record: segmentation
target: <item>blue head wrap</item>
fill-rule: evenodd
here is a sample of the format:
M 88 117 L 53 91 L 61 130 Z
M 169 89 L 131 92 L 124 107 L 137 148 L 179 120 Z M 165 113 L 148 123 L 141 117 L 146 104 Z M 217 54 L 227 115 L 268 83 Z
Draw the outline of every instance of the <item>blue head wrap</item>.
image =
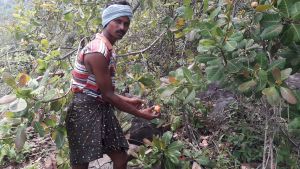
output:
M 127 16 L 130 20 L 132 17 L 132 11 L 129 5 L 124 5 L 114 4 L 109 6 L 103 11 L 102 16 L 102 24 L 104 28 L 108 23 L 114 19 L 115 19 L 122 16 Z

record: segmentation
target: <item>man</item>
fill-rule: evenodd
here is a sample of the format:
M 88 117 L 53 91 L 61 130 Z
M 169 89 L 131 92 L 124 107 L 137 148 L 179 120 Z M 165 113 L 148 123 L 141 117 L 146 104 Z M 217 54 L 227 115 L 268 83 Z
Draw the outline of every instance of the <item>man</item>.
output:
M 89 162 L 101 158 L 103 154 L 107 154 L 113 160 L 114 169 L 126 169 L 127 163 L 127 154 L 128 144 L 122 132 L 122 130 L 113 112 L 113 106 L 122 111 L 129 113 L 142 118 L 150 120 L 158 117 L 159 113 L 155 112 L 152 107 L 141 110 L 137 108 L 143 103 L 141 99 L 129 98 L 114 93 L 114 83 L 115 67 L 114 56 L 112 47 L 117 40 L 121 39 L 126 33 L 129 27 L 132 16 L 132 11 L 129 5 L 125 0 L 109 6 L 103 11 L 102 18 L 102 24 L 104 28 L 101 34 L 96 34 L 96 38 L 84 47 L 78 55 L 72 75 L 73 75 L 72 90 L 74 94 L 73 100 L 70 104 L 66 120 L 66 125 L 70 151 L 70 160 L 73 169 L 87 169 Z

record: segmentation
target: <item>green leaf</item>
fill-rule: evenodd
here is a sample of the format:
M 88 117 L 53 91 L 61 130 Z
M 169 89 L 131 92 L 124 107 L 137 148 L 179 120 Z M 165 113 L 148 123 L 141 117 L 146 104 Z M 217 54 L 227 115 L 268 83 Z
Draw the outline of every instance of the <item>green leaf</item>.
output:
M 194 88 L 190 93 L 186 98 L 187 99 L 185 99 L 183 104 L 186 104 L 194 101 L 195 99 L 196 94 Z
M 281 96 L 285 99 L 283 100 L 285 100 L 290 104 L 296 104 L 297 102 L 297 100 L 293 93 L 290 89 L 282 87 L 280 87 Z
M 239 63 L 238 61 L 231 60 L 227 60 L 227 62 L 226 69 L 227 69 L 229 73 L 238 73 L 242 68 Z
M 71 22 L 73 19 L 74 15 L 70 12 L 65 14 L 64 15 L 64 20 L 68 21 L 66 22 Z
M 293 35 L 294 39 L 292 39 L 296 42 L 300 42 L 300 24 L 296 24 L 292 23 L 290 26 L 291 28 L 292 33 L 293 31 Z
M 212 60 L 217 59 L 217 57 L 212 55 L 199 55 L 197 56 L 196 57 L 196 61 L 199 63 L 205 63 Z
M 236 49 L 237 45 L 237 42 L 235 41 L 226 41 L 226 42 L 224 47 L 226 51 L 230 52 Z
M 48 90 L 46 94 L 47 95 L 45 95 L 43 100 L 46 101 L 48 101 L 52 99 L 56 96 L 57 96 L 56 89 L 50 89 L 52 90 Z
M 144 74 L 146 75 L 141 76 L 138 81 L 140 82 L 147 87 L 154 87 L 155 85 L 154 79 L 152 75 L 148 74 Z
M 300 19 L 300 2 L 296 2 L 293 6 L 292 4 L 291 11 L 292 19 L 296 20 Z
M 49 43 L 47 39 L 42 39 L 41 42 L 42 47 L 46 49 L 49 47 Z
M 173 135 L 173 133 L 169 131 L 168 131 L 163 134 L 162 139 L 166 145 L 169 145 Z
M 181 151 L 182 147 L 183 149 L 184 144 L 180 141 L 175 141 L 171 143 L 168 147 L 168 151 L 171 152 L 177 150 L 177 151 Z
M 180 93 L 178 96 L 178 99 L 183 100 L 181 101 L 185 100 L 185 98 L 188 94 L 188 89 L 186 88 L 184 88 Z
M 221 10 L 221 7 L 220 6 L 217 8 L 212 12 L 211 13 L 209 17 L 212 21 L 217 15 L 218 15 Z
M 3 72 L 2 74 L 2 78 L 6 84 L 15 89 L 17 88 L 16 82 L 14 78 L 11 74 L 7 72 Z
M 62 107 L 65 102 L 65 99 L 60 99 L 58 100 L 57 100 L 53 102 L 51 102 L 50 106 L 50 110 L 56 111 L 56 112 L 60 110 L 61 110 Z
M 65 139 L 65 135 L 64 128 L 60 127 L 56 129 L 52 134 L 52 139 L 55 140 L 56 146 L 58 149 L 62 148 L 64 144 Z
M 204 156 L 200 156 L 196 158 L 196 161 L 200 164 L 206 166 L 208 166 L 210 162 L 209 158 Z
M 25 129 L 26 131 L 26 126 L 22 125 L 18 126 L 16 133 L 15 143 L 16 149 L 17 151 L 21 151 L 25 143 L 26 139 L 26 134 Z
M 34 123 L 34 128 L 36 132 L 38 132 L 40 137 L 44 137 L 45 133 L 45 131 L 43 127 L 41 126 L 40 122 L 36 121 Z
M 190 6 L 185 6 L 184 11 L 184 17 L 187 19 L 191 19 L 194 13 L 192 7 Z
M 20 98 L 19 98 L 14 101 L 10 103 L 9 107 L 9 111 L 14 112 L 20 112 L 26 109 L 27 107 L 27 103 L 24 99 Z
M 275 68 L 283 69 L 286 63 L 286 59 L 284 57 L 283 59 L 279 59 L 272 62 L 269 66 L 268 71 L 270 71 L 274 69 Z
M 250 81 L 242 83 L 243 84 L 239 85 L 238 90 L 242 92 L 245 92 L 249 90 L 258 84 L 257 83 L 257 82 L 253 80 L 250 80 Z
M 280 15 L 278 13 L 274 14 L 265 13 L 264 15 L 263 13 L 263 17 L 261 21 L 260 22 L 261 26 L 265 28 L 270 26 L 277 25 L 278 25 L 279 22 L 280 24 L 281 19 Z
M 281 32 L 283 28 L 283 25 L 279 24 L 281 25 L 273 25 L 268 27 L 264 29 L 260 36 L 263 40 L 269 40 L 273 39 L 278 36 Z
M 268 87 L 270 88 L 265 88 L 262 92 L 267 98 L 268 103 L 274 106 L 279 104 L 280 100 L 280 96 L 276 88 L 274 87 Z
M 291 8 L 294 3 L 294 0 L 281 0 L 280 4 L 278 5 L 278 9 L 279 9 L 282 15 L 288 18 L 291 18 L 292 14 L 290 13 L 292 13 Z
M 292 69 L 290 68 L 288 68 L 281 71 L 281 79 L 282 81 L 287 79 L 291 74 L 292 73 Z
M 206 68 L 205 72 L 206 70 L 208 80 L 212 82 L 217 81 L 222 81 L 224 77 L 224 66 L 222 65 L 213 65 L 215 66 L 210 66 L 206 67 Z
M 261 52 L 259 54 L 258 52 L 255 58 L 256 63 L 258 63 L 262 69 L 267 69 L 268 63 L 268 59 L 266 54 Z
M 189 83 L 193 83 L 194 79 L 193 81 L 192 75 L 192 72 L 188 69 L 186 67 L 182 67 L 183 73 L 185 78 L 186 78 Z
M 266 86 L 268 78 L 267 76 L 267 72 L 261 69 L 260 71 L 259 69 L 258 76 L 258 85 L 256 89 L 258 91 L 259 91 L 263 90 Z
M 199 42 L 199 44 L 205 47 L 211 47 L 215 45 L 217 43 L 213 40 L 209 39 L 201 39 Z
M 174 93 L 178 88 L 179 87 L 169 86 L 163 89 L 158 90 L 161 91 L 161 95 L 160 93 L 161 98 L 169 97 L 173 95 Z
M 289 44 L 293 43 L 295 36 L 294 38 L 294 33 L 293 29 L 291 25 L 289 25 L 287 29 L 284 29 L 284 31 L 281 36 L 281 39 L 280 39 L 283 44 L 286 45 L 291 45 Z
M 240 32 L 236 32 L 232 34 L 228 39 L 228 41 L 234 41 L 238 42 L 242 40 L 243 38 L 243 34 Z
M 182 124 L 181 116 L 172 116 L 171 120 L 172 118 L 171 123 L 171 130 L 174 131 L 178 129 Z
M 38 67 L 37 66 L 37 71 L 38 73 L 42 73 L 46 71 L 47 67 L 47 62 L 46 64 L 45 60 L 39 59 L 37 59 Z

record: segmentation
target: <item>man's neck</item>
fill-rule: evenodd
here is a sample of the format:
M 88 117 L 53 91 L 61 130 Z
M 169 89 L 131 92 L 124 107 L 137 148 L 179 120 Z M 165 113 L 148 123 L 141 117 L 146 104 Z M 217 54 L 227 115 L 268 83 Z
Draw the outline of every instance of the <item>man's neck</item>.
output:
M 107 31 L 103 30 L 103 32 L 102 32 L 105 37 L 110 41 L 111 45 L 115 45 L 114 44 L 117 40 L 112 37 Z

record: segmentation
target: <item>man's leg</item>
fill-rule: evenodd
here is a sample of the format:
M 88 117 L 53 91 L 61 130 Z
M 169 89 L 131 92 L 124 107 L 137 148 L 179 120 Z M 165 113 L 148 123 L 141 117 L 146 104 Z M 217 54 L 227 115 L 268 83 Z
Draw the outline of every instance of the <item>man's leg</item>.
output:
M 89 163 L 85 163 L 85 164 L 76 165 L 72 165 L 72 169 L 88 169 L 88 167 Z
M 125 169 L 127 168 L 127 164 L 128 156 L 126 152 L 124 151 L 114 151 L 112 152 L 111 152 L 107 154 L 111 159 L 113 161 L 113 165 L 114 169 Z

